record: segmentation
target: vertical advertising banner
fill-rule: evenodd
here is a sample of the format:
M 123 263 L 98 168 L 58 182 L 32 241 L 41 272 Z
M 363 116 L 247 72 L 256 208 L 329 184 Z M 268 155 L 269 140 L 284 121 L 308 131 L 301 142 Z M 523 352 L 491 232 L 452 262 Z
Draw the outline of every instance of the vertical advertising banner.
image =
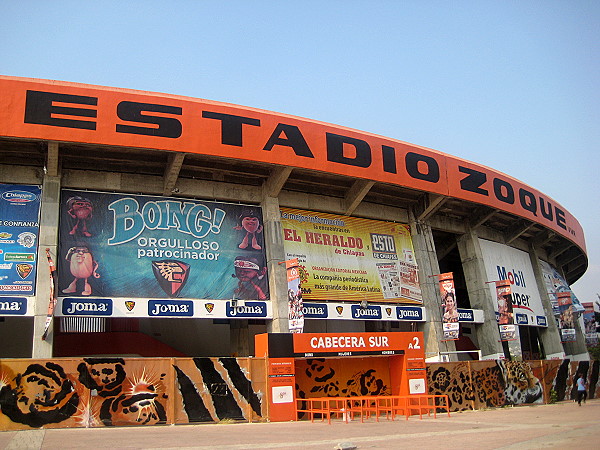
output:
M 167 298 L 269 300 L 261 208 L 253 206 L 171 198 L 63 190 L 61 199 L 59 237 L 59 297 L 85 296 L 100 297 Z
M 594 303 L 590 302 L 581 303 L 585 309 L 583 317 L 585 333 L 586 345 L 589 346 L 594 346 L 598 344 L 597 322 L 595 318 Z
M 57 301 L 57 292 L 56 294 L 57 284 L 56 267 L 54 262 L 50 254 L 50 249 L 47 247 L 46 252 L 50 274 L 50 293 L 47 316 L 45 321 L 44 330 L 41 339 L 44 340 L 46 339 L 49 331 L 50 326 L 52 323 L 54 316 L 55 309 Z
M 559 292 L 557 295 L 558 299 L 559 317 L 559 326 L 561 333 L 561 338 L 562 342 L 572 342 L 576 341 L 575 316 L 570 292 Z
M 560 292 L 570 292 L 574 310 L 577 312 L 583 312 L 584 308 L 581 303 L 571 290 L 570 287 L 564 278 L 555 268 L 545 261 L 539 260 L 546 288 L 549 294 L 553 310 L 555 316 L 559 315 L 559 311 L 557 295 Z
M 514 323 L 512 297 L 511 285 L 509 280 L 495 281 L 496 294 L 498 309 L 498 321 L 500 332 L 501 341 L 510 341 L 516 339 L 516 326 Z
M 285 261 L 287 274 L 288 290 L 288 311 L 289 329 L 291 333 L 303 333 L 304 321 L 303 303 L 298 260 L 295 257 L 294 259 Z
M 37 258 L 41 188 L 37 186 L 6 184 L 0 184 L 0 295 L 17 295 L 34 296 L 37 265 Z
M 455 340 L 459 339 L 459 317 L 456 297 L 453 279 L 453 272 L 439 274 L 438 276 L 441 298 L 442 310 L 443 340 Z
M 304 300 L 370 302 L 385 302 L 404 303 L 422 305 L 422 300 L 417 265 L 414 256 L 414 251 L 408 225 L 285 208 L 281 208 L 281 218 L 283 229 L 286 258 L 298 258 Z

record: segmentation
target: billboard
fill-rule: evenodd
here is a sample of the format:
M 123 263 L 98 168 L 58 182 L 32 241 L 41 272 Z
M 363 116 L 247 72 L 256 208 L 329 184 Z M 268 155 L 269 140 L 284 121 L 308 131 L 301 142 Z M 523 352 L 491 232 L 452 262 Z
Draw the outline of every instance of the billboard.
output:
M 9 184 L 0 184 L 0 295 L 34 296 L 36 279 L 41 187 L 37 186 Z
M 261 208 L 253 206 L 170 198 L 68 190 L 62 190 L 60 211 L 58 272 L 59 278 L 58 296 L 63 297 L 119 297 L 156 299 L 167 298 L 269 300 Z
M 551 265 L 545 261 L 539 260 L 547 292 L 549 294 L 554 314 L 559 316 L 558 293 L 563 292 L 571 292 L 572 305 L 575 312 L 583 312 L 584 308 L 579 300 L 570 289 L 570 287 L 562 275 Z
M 314 300 L 369 302 L 400 302 L 412 304 L 422 304 L 417 265 L 408 225 L 287 208 L 281 208 L 281 219 L 284 236 L 284 248 L 288 259 L 297 258 L 301 275 L 303 299 Z
M 517 325 L 538 326 L 545 321 L 545 314 L 542 302 L 537 286 L 529 254 L 520 250 L 498 243 L 479 238 L 480 245 L 483 255 L 488 282 L 508 280 L 511 293 L 514 318 Z M 498 312 L 497 291 L 494 283 L 488 283 L 495 310 Z

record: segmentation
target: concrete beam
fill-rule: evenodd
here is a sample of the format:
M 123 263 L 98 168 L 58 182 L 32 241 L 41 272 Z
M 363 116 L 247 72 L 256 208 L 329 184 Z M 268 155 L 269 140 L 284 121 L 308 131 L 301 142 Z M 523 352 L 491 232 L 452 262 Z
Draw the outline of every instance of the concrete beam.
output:
M 524 221 L 520 221 L 516 226 L 505 235 L 505 240 L 506 244 L 510 244 L 533 226 L 534 226 L 534 222 Z
M 417 221 L 425 221 L 429 219 L 448 199 L 446 196 L 433 194 L 428 194 L 427 196 L 426 203 L 428 204 L 423 212 L 418 216 Z
M 351 215 L 361 202 L 375 183 L 374 181 L 360 179 L 355 181 L 351 188 L 348 191 L 345 197 L 344 202 L 345 215 Z
M 476 209 L 476 210 L 469 221 L 471 230 L 475 231 L 478 228 L 482 225 L 494 215 L 498 210 L 496 209 L 491 209 L 487 207 L 483 206 Z
M 544 230 L 535 235 L 535 236 L 532 241 L 534 246 L 537 248 L 541 248 L 546 246 L 550 241 L 555 238 L 556 234 L 552 231 L 548 230 Z
M 185 153 L 173 152 L 169 154 L 169 158 L 167 166 L 165 169 L 164 176 L 163 195 L 170 196 L 174 191 L 177 180 L 185 157 Z
M 293 169 L 292 167 L 283 166 L 279 166 L 274 169 L 271 173 L 269 177 L 263 185 L 264 192 L 266 196 L 271 197 L 278 197 L 282 189 L 290 175 Z
M 580 255 L 579 257 L 570 263 L 569 264 L 567 275 L 567 279 L 571 277 L 569 275 L 575 272 L 579 271 L 587 266 L 587 261 L 583 255 Z M 582 261 L 578 261 L 579 258 Z
M 569 242 L 565 242 L 564 244 L 554 247 L 554 248 L 550 255 L 553 259 L 559 256 L 568 250 L 574 245 Z
M 561 264 L 563 267 L 567 266 L 573 262 L 574 261 L 576 261 L 581 258 L 585 260 L 585 256 L 577 251 L 573 251 L 571 255 L 568 255 L 561 260 Z
M 46 170 L 47 176 L 52 177 L 58 177 L 59 161 L 59 143 L 54 141 L 48 141 L 48 148 L 46 166 Z

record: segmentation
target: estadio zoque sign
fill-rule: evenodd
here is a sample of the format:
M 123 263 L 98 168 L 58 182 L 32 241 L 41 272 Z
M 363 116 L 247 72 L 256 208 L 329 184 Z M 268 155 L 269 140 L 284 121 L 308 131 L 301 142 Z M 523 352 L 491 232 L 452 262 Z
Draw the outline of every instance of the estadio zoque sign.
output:
M 297 117 L 217 102 L 170 95 L 61 82 L 2 76 L 0 80 L 0 136 L 133 147 L 186 152 L 272 163 L 327 172 L 389 183 L 484 204 L 515 214 L 546 226 L 572 241 L 585 251 L 585 242 L 581 226 L 571 214 L 551 198 L 511 177 L 483 166 L 415 145 L 351 129 Z

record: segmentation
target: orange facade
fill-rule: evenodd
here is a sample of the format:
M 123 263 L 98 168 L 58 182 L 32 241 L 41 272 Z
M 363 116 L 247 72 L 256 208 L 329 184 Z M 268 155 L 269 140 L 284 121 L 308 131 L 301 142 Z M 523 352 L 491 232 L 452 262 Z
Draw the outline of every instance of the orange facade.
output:
M 573 242 L 585 253 L 585 241 L 581 225 L 566 209 L 544 194 L 500 172 L 453 156 L 415 145 L 347 128 L 302 118 L 234 105 L 185 97 L 61 82 L 10 77 L 0 77 L 0 136 L 156 149 L 200 154 L 271 163 L 293 167 L 315 169 L 332 173 L 388 183 L 483 204 L 520 216 L 549 228 Z

